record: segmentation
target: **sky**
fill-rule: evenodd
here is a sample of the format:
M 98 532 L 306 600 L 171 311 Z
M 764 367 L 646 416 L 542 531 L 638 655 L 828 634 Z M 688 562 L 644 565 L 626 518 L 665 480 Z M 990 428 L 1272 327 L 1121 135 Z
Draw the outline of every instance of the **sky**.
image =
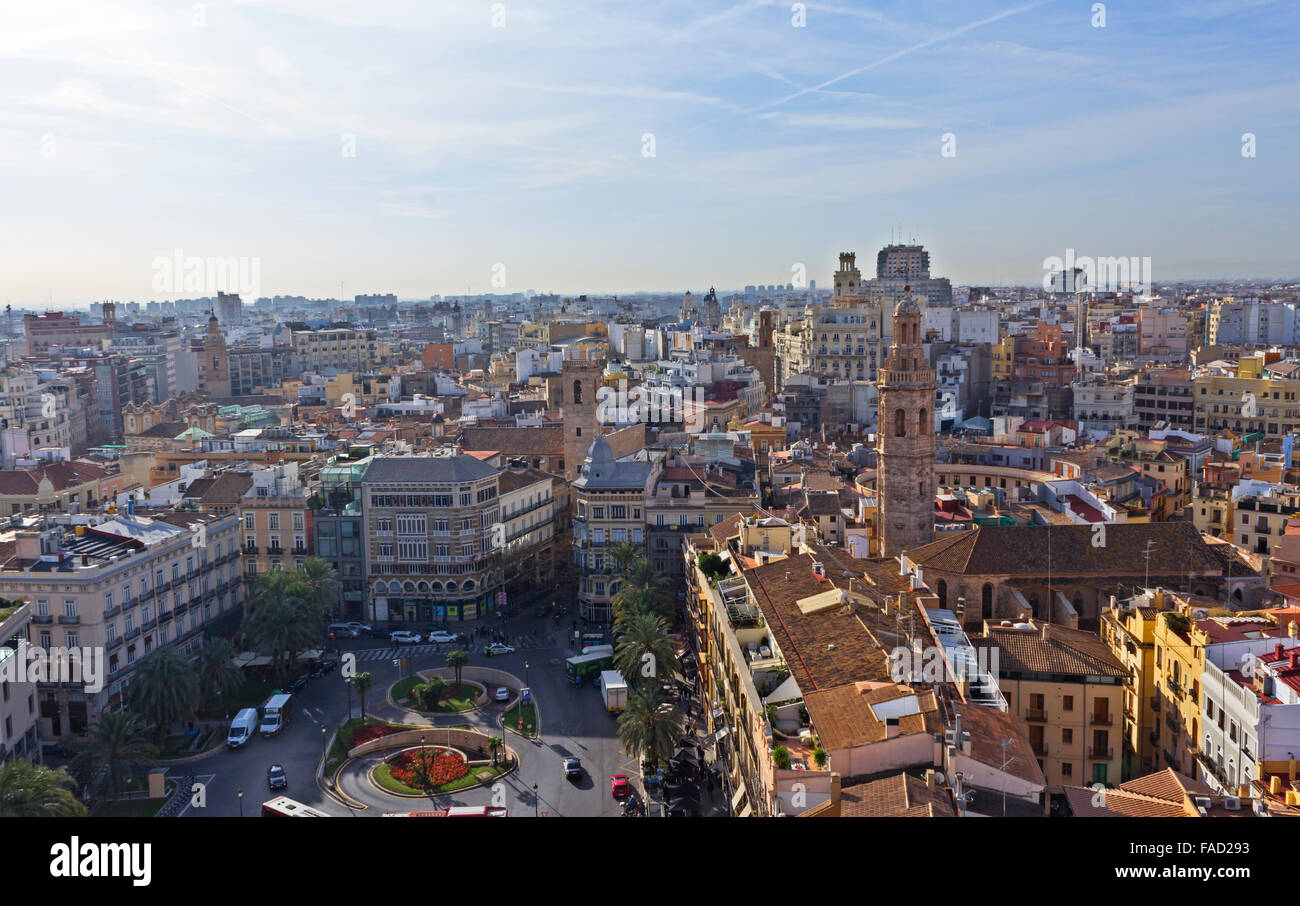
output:
M 828 287 L 839 251 L 857 251 L 864 273 L 891 239 L 917 240 L 931 250 L 933 274 L 960 284 L 1041 284 L 1048 256 L 1149 256 L 1154 280 L 1299 276 L 1296 161 L 1300 160 L 1299 6 L 1291 0 L 1142 0 L 1099 4 L 1074 0 L 907 0 L 903 2 L 688 2 L 219 0 L 203 3 L 130 0 L 45 0 L 7 6 L 0 35 L 0 303 L 36 307 L 212 295 L 216 287 L 188 293 L 161 261 L 241 260 L 260 293 L 317 297 L 392 292 L 403 298 L 486 292 L 630 293 L 796 282 L 800 273 Z

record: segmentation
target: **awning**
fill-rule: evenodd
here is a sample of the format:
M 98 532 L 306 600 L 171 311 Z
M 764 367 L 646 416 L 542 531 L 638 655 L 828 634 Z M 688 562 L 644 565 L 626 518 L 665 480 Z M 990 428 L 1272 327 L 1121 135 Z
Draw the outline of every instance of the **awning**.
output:
M 746 790 L 743 780 L 738 785 L 732 798 L 731 803 L 732 811 L 734 812 L 738 809 L 739 803 L 746 797 Z
M 301 661 L 318 660 L 324 653 L 322 649 L 315 649 L 306 651 L 299 654 L 297 659 Z
M 238 669 L 253 667 L 268 666 L 271 662 L 270 656 L 258 655 L 254 652 L 250 651 L 245 651 L 231 659 L 230 664 Z
M 764 704 L 781 703 L 798 699 L 802 697 L 802 691 L 792 674 L 784 680 L 775 690 L 763 698 Z

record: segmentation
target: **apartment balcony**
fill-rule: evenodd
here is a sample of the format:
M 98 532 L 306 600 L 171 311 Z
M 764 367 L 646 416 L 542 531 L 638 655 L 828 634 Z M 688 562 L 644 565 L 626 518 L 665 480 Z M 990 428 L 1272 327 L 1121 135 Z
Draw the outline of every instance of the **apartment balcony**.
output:
M 77 615 L 67 616 L 69 615 L 60 615 L 57 622 L 61 625 L 80 625 L 81 621 L 80 617 Z
M 253 555 L 257 555 L 259 552 L 259 548 L 255 545 L 245 545 L 242 550 L 244 554 Z
M 1111 747 L 1093 746 L 1089 748 L 1089 758 L 1097 760 L 1109 760 L 1113 758 L 1115 750 Z
M 1035 755 L 1042 757 L 1046 757 L 1048 754 L 1048 747 L 1045 741 L 1041 741 L 1037 742 L 1031 741 L 1031 747 Z
M 142 601 L 148 601 L 155 597 L 156 591 L 152 589 L 148 589 L 140 593 L 139 600 Z
M 173 618 L 175 614 L 171 611 L 166 611 L 159 614 L 158 621 L 161 624 L 169 623 Z
M 138 626 L 127 631 L 124 636 L 124 640 L 129 642 L 140 636 L 141 630 Z
M 278 546 L 267 547 L 267 554 L 274 556 L 281 556 L 286 553 L 286 549 Z
M 123 637 L 115 635 L 106 641 L 106 651 L 113 651 L 120 647 L 123 643 Z
M 1026 713 L 1026 719 L 1028 722 L 1041 723 L 1047 722 L 1048 718 L 1046 710 L 1036 709 L 1029 709 Z
M 1162 699 L 1158 696 L 1152 696 L 1149 701 L 1151 709 L 1156 713 L 1160 713 L 1162 708 Z
M 141 625 L 141 631 L 147 631 L 151 630 L 156 627 L 157 623 L 157 619 L 151 619 L 144 621 Z
M 111 619 L 121 613 L 122 607 L 117 606 L 103 610 L 103 618 L 106 620 Z M 60 623 L 63 623 L 63 618 L 60 618 Z
M 1113 718 L 1111 714 L 1107 713 L 1108 714 L 1093 714 L 1091 718 L 1091 724 L 1098 726 L 1113 726 Z
M 34 624 L 53 624 L 53 616 L 50 614 L 39 615 L 33 614 L 30 621 Z
M 127 599 L 122 602 L 121 607 L 122 611 L 124 612 L 132 610 L 140 604 L 141 600 L 140 598 L 136 598 L 132 599 Z
M 1168 728 L 1175 733 L 1181 732 L 1181 724 L 1178 716 L 1175 712 L 1171 712 L 1165 715 L 1165 723 Z

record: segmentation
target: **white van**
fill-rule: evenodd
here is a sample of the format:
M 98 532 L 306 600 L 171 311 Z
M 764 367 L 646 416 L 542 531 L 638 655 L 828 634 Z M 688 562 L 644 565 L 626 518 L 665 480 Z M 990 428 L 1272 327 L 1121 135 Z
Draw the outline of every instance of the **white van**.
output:
M 256 708 L 246 708 L 239 711 L 231 723 L 228 733 L 227 744 L 229 748 L 240 748 L 257 732 L 259 722 Z

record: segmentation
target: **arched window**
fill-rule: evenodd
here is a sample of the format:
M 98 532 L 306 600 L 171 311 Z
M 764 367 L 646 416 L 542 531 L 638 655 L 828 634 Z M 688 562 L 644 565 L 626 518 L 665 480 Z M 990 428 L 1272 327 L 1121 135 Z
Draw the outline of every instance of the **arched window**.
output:
M 580 380 L 575 380 L 573 384 L 573 404 L 577 405 L 582 403 L 582 385 Z
M 904 410 L 900 408 L 896 410 L 894 419 L 895 425 L 895 437 L 906 437 L 906 415 Z

